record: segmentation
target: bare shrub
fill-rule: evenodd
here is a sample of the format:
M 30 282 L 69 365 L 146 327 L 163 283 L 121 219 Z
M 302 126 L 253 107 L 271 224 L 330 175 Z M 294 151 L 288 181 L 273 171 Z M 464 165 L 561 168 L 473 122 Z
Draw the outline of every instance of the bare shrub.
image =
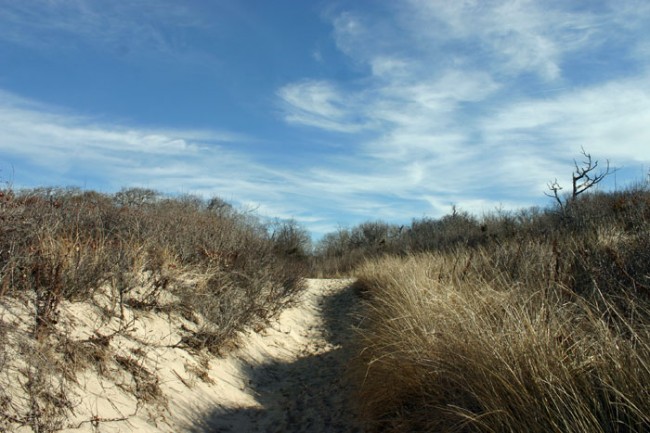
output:
M 427 217 L 413 220 L 409 226 L 397 226 L 380 223 L 363 223 L 356 227 L 326 234 L 315 247 L 313 273 L 324 276 L 352 275 L 354 268 L 366 259 L 380 257 L 387 254 L 402 256 L 413 253 L 426 252 L 448 252 L 460 248 L 474 249 L 513 242 L 521 244 L 560 241 L 568 236 L 590 236 L 602 229 L 619 231 L 629 234 L 642 232 L 650 219 L 650 191 L 647 184 L 638 184 L 624 190 L 607 193 L 590 191 L 568 201 L 561 211 L 556 208 L 532 208 L 515 211 L 498 210 L 476 217 L 452 207 L 451 213 L 438 219 Z M 385 235 L 365 237 L 363 232 L 368 226 L 378 228 L 383 225 Z
M 401 254 L 409 250 L 405 238 L 404 226 L 399 226 L 386 223 L 382 221 L 368 221 L 349 229 L 341 228 L 337 232 L 326 234 L 315 247 L 315 262 L 313 268 L 313 272 L 321 276 L 329 277 L 336 276 L 349 276 L 355 267 L 359 265 L 364 259 L 389 254 Z
M 17 405 L 23 409 L 18 411 L 11 421 L 15 425 L 29 426 L 35 432 L 54 432 L 61 429 L 68 413 L 73 408 L 73 404 L 69 397 L 67 382 L 63 373 L 56 362 L 52 362 L 56 357 L 47 345 L 40 341 L 36 341 L 31 344 L 25 344 L 20 348 L 26 361 L 23 367 L 19 369 L 20 381 L 23 391 L 21 398 L 25 398 L 27 400 Z
M 90 300 L 97 288 L 109 282 L 118 294 L 120 306 L 126 301 L 125 296 L 138 285 L 150 286 L 146 299 L 129 301 L 144 308 L 157 306 L 156 298 L 161 289 L 174 286 L 174 280 L 185 268 L 221 276 L 225 290 L 219 290 L 220 295 L 227 297 L 241 291 L 257 296 L 253 286 L 273 287 L 264 299 L 265 307 L 271 314 L 276 308 L 272 304 L 277 300 L 281 308 L 283 300 L 296 289 L 308 262 L 305 233 L 296 224 L 286 224 L 272 237 L 264 226 L 251 215 L 238 213 L 231 209 L 227 212 L 215 212 L 196 197 L 184 196 L 177 199 L 163 198 L 154 191 L 139 188 L 123 189 L 112 198 L 96 193 L 67 189 L 43 188 L 14 194 L 11 190 L 3 193 L 6 203 L 0 211 L 4 220 L 0 241 L 0 294 L 31 293 L 35 298 L 38 334 L 45 332 L 56 320 L 58 304 L 64 299 L 73 301 Z M 251 308 L 257 308 L 255 299 L 250 298 Z
M 165 197 L 154 191 L 137 188 L 125 189 L 112 196 L 70 188 L 41 188 L 17 192 L 8 189 L 0 191 L 0 294 L 0 302 L 7 297 L 19 298 L 33 309 L 30 331 L 34 340 L 34 358 L 44 361 L 25 370 L 25 392 L 30 396 L 29 413 L 23 418 L 6 421 L 14 424 L 31 425 L 37 431 L 56 429 L 71 407 L 65 399 L 66 384 L 74 379 L 77 371 L 92 367 L 103 373 L 110 356 L 110 338 L 99 335 L 81 341 L 69 340 L 67 330 L 57 326 L 63 301 L 96 303 L 107 316 L 126 318 L 124 306 L 170 311 L 178 309 L 194 317 L 202 326 L 188 332 L 187 340 L 195 347 L 221 353 L 232 347 L 239 333 L 248 327 L 259 326 L 290 303 L 302 286 L 302 278 L 308 268 L 309 258 L 306 251 L 292 249 L 304 247 L 305 233 L 295 224 L 285 225 L 281 241 L 274 239 L 267 227 L 252 214 L 238 212 L 224 202 L 211 201 L 210 206 L 194 196 Z M 160 391 L 156 373 L 145 368 L 141 361 L 129 356 L 114 359 L 133 379 L 132 391 L 143 401 L 156 400 Z M 117 333 L 128 333 L 124 319 Z M 0 406 L 10 404 L 0 391 Z M 188 275 L 193 277 L 204 284 L 187 281 Z M 0 345 L 0 369 L 4 351 Z M 50 344 L 58 353 L 47 349 Z
M 606 161 L 606 169 L 596 172 L 599 162 L 593 160 L 591 155 L 582 148 L 581 152 L 583 159 L 580 164 L 574 159 L 575 170 L 572 175 L 572 187 L 571 194 L 566 196 L 566 198 L 562 198 L 560 192 L 563 188 L 556 180 L 549 182 L 548 187 L 551 192 L 545 195 L 554 198 L 558 206 L 563 212 L 582 194 L 590 190 L 601 182 L 609 175 L 616 171 L 611 169 L 609 161 Z
M 9 391 L 0 388 L 0 430 L 7 430 L 11 421 L 9 413 L 9 409 L 12 402 L 12 398 Z M 6 344 L 9 325 L 4 321 L 4 317 L 0 316 L 0 373 L 6 372 L 8 361 L 8 354 L 6 350 Z

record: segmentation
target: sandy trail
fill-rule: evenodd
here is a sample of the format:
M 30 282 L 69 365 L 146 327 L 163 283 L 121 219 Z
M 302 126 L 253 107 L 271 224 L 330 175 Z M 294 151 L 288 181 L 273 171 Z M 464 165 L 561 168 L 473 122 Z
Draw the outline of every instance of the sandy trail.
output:
M 351 311 L 359 303 L 349 280 L 333 280 L 313 279 L 308 281 L 308 287 L 299 305 L 282 313 L 272 327 L 260 335 L 251 335 L 245 346 L 232 355 L 241 361 L 238 371 L 243 382 L 240 395 L 234 394 L 227 397 L 206 417 L 201 431 L 218 432 L 360 432 L 362 428 L 355 422 L 350 406 L 350 388 L 345 376 L 346 365 L 353 354 L 349 346 Z

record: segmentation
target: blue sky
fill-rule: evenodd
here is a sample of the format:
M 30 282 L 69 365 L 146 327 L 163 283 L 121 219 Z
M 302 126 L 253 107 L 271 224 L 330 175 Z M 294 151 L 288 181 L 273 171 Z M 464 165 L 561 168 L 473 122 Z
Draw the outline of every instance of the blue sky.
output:
M 550 179 L 570 187 L 570 172 L 582 146 L 596 158 L 620 168 L 615 179 L 618 186 L 645 178 L 650 164 L 650 2 L 644 0 L 580 1 L 477 1 L 409 0 L 401 1 L 173 0 L 0 0 L 0 178 L 18 187 L 69 185 L 111 193 L 125 186 L 142 186 L 166 192 L 218 196 L 266 216 L 297 219 L 318 237 L 323 233 L 371 219 L 403 223 L 414 217 L 445 215 L 453 205 L 473 213 L 551 203 L 544 193 Z

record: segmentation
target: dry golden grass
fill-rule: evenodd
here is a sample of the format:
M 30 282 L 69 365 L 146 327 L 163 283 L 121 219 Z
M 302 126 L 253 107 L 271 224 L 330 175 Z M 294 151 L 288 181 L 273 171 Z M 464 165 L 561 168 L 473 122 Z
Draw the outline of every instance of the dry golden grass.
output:
M 491 432 L 650 432 L 650 313 L 648 305 L 649 293 L 640 287 L 648 283 L 648 265 L 631 276 L 634 261 L 628 251 L 649 251 L 647 236 L 622 242 L 609 235 L 606 240 L 565 239 L 553 242 L 516 242 L 475 249 L 462 248 L 452 253 L 422 254 L 403 258 L 387 257 L 366 262 L 358 271 L 359 285 L 365 300 L 358 337 L 360 352 L 353 369 L 353 377 L 358 381 L 360 412 L 370 431 Z M 628 273 L 617 272 L 619 264 Z M 627 283 L 628 291 L 619 289 Z

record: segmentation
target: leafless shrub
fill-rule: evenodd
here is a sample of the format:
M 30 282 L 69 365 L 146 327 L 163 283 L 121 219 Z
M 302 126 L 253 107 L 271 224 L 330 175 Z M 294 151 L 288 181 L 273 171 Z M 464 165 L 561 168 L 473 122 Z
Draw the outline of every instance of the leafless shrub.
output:
M 224 353 L 236 339 L 239 332 L 246 327 L 262 323 L 278 313 L 290 303 L 297 291 L 301 289 L 303 283 L 290 274 L 281 266 L 274 266 L 255 268 L 254 263 L 240 262 L 237 268 L 228 272 L 215 272 L 199 287 L 187 288 L 178 292 L 186 309 L 190 308 L 206 319 L 197 329 L 189 333 L 183 338 L 182 345 L 197 349 L 206 348 L 214 353 Z
M 77 301 L 91 298 L 96 289 L 109 281 L 118 294 L 122 305 L 127 294 L 139 284 L 148 285 L 147 299 L 139 300 L 142 307 L 155 307 L 157 294 L 171 286 L 184 267 L 195 267 L 208 273 L 227 275 L 232 291 L 236 284 L 274 286 L 273 293 L 278 301 L 289 295 L 305 268 L 300 261 L 307 262 L 304 233 L 294 224 L 285 225 L 272 236 L 263 225 L 250 216 L 231 211 L 226 214 L 210 210 L 197 198 L 164 199 L 158 194 L 149 190 L 129 189 L 116 194 L 114 201 L 100 194 L 66 189 L 46 188 L 19 193 L 5 192 L 7 203 L 0 211 L 4 220 L 0 249 L 0 286 L 3 294 L 33 293 L 36 300 L 38 327 L 44 331 L 56 321 L 57 308 L 62 299 Z M 148 280 L 142 282 L 142 272 L 146 273 Z
M 69 400 L 67 383 L 57 363 L 51 361 L 56 358 L 52 353 L 51 349 L 42 342 L 36 342 L 22 348 L 23 353 L 27 362 L 20 370 L 22 388 L 27 400 L 23 406 L 25 410 L 15 416 L 12 422 L 19 425 L 28 426 L 35 432 L 54 432 L 61 429 L 68 413 L 73 407 L 73 403 Z
M 580 165 L 575 159 L 574 162 L 575 170 L 572 175 L 572 190 L 570 195 L 563 199 L 560 192 L 563 189 L 556 179 L 548 184 L 548 188 L 551 192 L 545 194 L 554 199 L 562 212 L 566 211 L 568 206 L 578 198 L 578 196 L 593 188 L 605 179 L 606 177 L 614 172 L 610 167 L 609 161 L 606 162 L 606 168 L 599 172 L 595 171 L 598 167 L 598 161 L 594 161 L 591 155 L 582 148 L 581 151 L 583 158 Z
M 291 240 L 305 241 L 297 225 L 289 225 L 282 242 L 273 237 L 266 226 L 249 213 L 240 213 L 229 205 L 213 200 L 210 206 L 197 197 L 187 196 L 167 198 L 153 191 L 138 188 L 123 190 L 113 196 L 67 188 L 42 188 L 18 192 L 0 189 L 0 301 L 6 297 L 21 298 L 34 309 L 33 336 L 40 345 L 36 355 L 44 360 L 38 366 L 26 370 L 25 390 L 32 400 L 29 413 L 21 420 L 12 421 L 45 431 L 56 428 L 70 406 L 65 399 L 66 383 L 73 380 L 77 371 L 91 367 L 103 372 L 110 359 L 110 337 L 97 335 L 82 341 L 70 339 L 58 324 L 63 301 L 96 303 L 96 298 L 111 298 L 99 305 L 106 314 L 126 318 L 124 307 L 169 311 L 178 309 L 202 324 L 199 330 L 188 331 L 188 341 L 196 341 L 196 347 L 222 352 L 233 346 L 233 342 L 244 328 L 258 325 L 280 311 L 300 289 L 309 258 L 302 252 L 287 249 Z M 133 377 L 133 390 L 143 402 L 157 400 L 160 390 L 156 375 L 135 358 L 121 356 L 114 360 Z M 198 276 L 198 281 L 208 281 L 204 291 L 184 280 L 188 274 Z M 46 344 L 52 345 L 59 353 L 45 351 Z M 0 391 L 0 404 L 8 404 Z M 0 345 L 0 369 L 4 351 Z M 97 424 L 102 418 L 89 421 Z M 121 326 L 118 332 L 128 332 Z
M 10 393 L 4 389 L 0 389 L 0 431 L 7 430 L 10 422 L 9 410 L 12 400 Z M 8 363 L 8 356 L 5 345 L 6 345 L 8 330 L 8 326 L 0 315 L 0 372 L 6 372 L 6 367 Z
M 404 226 L 391 225 L 382 221 L 368 221 L 349 229 L 341 228 L 337 232 L 326 234 L 315 247 L 315 261 L 312 272 L 322 276 L 349 276 L 354 268 L 367 258 L 376 257 L 387 254 L 401 254 L 409 250 L 405 237 L 408 230 L 404 230 Z
M 595 233 L 603 227 L 629 234 L 642 232 L 650 218 L 650 190 L 647 183 L 634 185 L 624 190 L 605 193 L 585 188 L 575 197 L 566 201 L 559 212 L 557 207 L 541 208 L 536 207 L 514 211 L 499 210 L 476 217 L 454 208 L 450 214 L 438 219 L 428 218 L 414 219 L 409 226 L 393 226 L 383 223 L 364 223 L 350 229 L 341 229 L 334 233 L 326 234 L 316 246 L 312 273 L 324 276 L 351 275 L 355 267 L 366 259 L 390 255 L 404 256 L 408 254 L 426 252 L 447 252 L 466 247 L 475 249 L 496 244 L 504 244 L 514 241 L 521 244 L 550 242 L 574 235 L 585 236 Z M 605 171 L 589 179 L 600 181 L 609 172 Z M 371 236 L 363 236 L 369 227 L 376 229 L 370 231 Z M 595 163 L 591 163 L 592 169 L 596 167 Z
M 155 203 L 159 196 L 159 195 L 155 190 L 136 187 L 124 188 L 114 195 L 113 199 L 117 206 L 128 207 L 138 207 Z

